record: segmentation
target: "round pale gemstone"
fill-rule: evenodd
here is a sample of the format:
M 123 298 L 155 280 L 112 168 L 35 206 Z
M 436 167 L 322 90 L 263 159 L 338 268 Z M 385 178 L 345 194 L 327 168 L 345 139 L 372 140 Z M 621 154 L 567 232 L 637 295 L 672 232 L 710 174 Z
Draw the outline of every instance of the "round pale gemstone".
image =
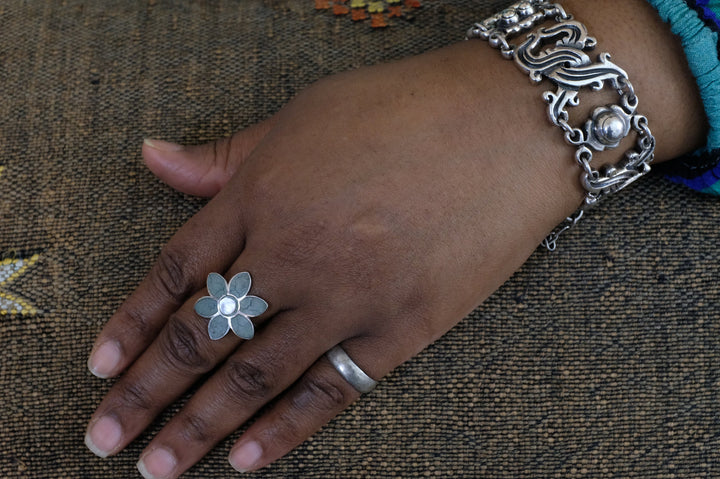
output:
M 236 313 L 238 307 L 238 303 L 236 299 L 232 297 L 226 296 L 218 301 L 218 309 L 221 314 L 225 316 L 230 316 Z

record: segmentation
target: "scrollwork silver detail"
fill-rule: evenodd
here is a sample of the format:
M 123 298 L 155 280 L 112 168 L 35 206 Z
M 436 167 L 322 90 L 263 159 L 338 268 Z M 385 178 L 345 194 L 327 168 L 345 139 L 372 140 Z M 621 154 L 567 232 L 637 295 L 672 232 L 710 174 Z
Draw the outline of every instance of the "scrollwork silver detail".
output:
M 570 217 L 542 243 L 549 249 L 554 249 L 559 234 L 575 225 L 586 208 L 594 205 L 604 196 L 618 191 L 648 172 L 654 156 L 655 140 L 648 127 L 646 117 L 637 114 L 638 99 L 625 71 L 612 61 L 609 53 L 600 53 L 594 62 L 587 52 L 596 46 L 597 40 L 588 34 L 586 27 L 564 11 L 560 4 L 537 0 L 519 2 L 475 25 L 468 31 L 467 38 L 478 38 L 488 41 L 492 47 L 499 49 L 504 58 L 513 59 L 518 67 L 536 84 L 548 79 L 555 85 L 556 90 L 545 91 L 542 96 L 548 105 L 547 111 L 550 121 L 562 129 L 567 143 L 576 147 L 575 158 L 581 168 L 580 182 L 587 191 L 584 204 L 579 213 Z M 579 106 L 581 89 L 601 90 L 608 85 L 619 94 L 619 103 L 596 107 L 590 118 L 581 126 L 572 126 L 567 108 Z M 604 167 L 598 170 L 592 167 L 593 153 L 618 147 L 633 130 L 637 137 L 635 148 L 626 152 L 624 158 L 615 165 Z M 529 31 L 525 40 L 518 45 L 511 44 L 510 39 Z M 556 22 L 549 26 L 539 26 L 550 21 Z

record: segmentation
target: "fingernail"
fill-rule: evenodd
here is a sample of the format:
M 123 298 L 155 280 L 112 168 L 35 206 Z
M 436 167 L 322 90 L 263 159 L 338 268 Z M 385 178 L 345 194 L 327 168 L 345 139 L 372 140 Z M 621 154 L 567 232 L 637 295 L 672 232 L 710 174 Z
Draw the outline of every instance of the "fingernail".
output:
M 163 151 L 170 151 L 170 152 L 183 150 L 185 148 L 181 145 L 161 140 L 153 139 L 144 139 L 144 144 L 152 148 L 157 149 Z
M 111 340 L 104 343 L 92 353 L 88 361 L 88 367 L 92 374 L 100 378 L 108 378 L 114 373 L 121 359 L 121 353 L 119 344 L 115 341 Z
M 229 459 L 231 466 L 239 472 L 247 472 L 254 469 L 257 463 L 262 456 L 262 449 L 259 443 L 253 441 L 249 441 L 234 449 L 231 453 Z
M 158 448 L 152 450 L 141 458 L 137 465 L 138 470 L 145 479 L 166 479 L 171 477 L 177 465 L 177 461 L 175 457 L 171 452 L 164 448 Z
M 122 435 L 122 429 L 118 422 L 107 416 L 103 416 L 94 423 L 90 428 L 85 437 L 85 443 L 89 450 L 101 458 L 105 458 L 117 448 L 120 442 Z

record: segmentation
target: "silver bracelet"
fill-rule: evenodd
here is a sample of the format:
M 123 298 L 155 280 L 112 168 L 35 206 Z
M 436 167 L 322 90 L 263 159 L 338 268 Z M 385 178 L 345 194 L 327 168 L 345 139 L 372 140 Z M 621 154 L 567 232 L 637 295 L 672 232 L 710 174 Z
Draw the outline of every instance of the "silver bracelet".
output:
M 467 33 L 467 39 L 477 38 L 488 41 L 492 47 L 499 49 L 504 58 L 513 59 L 522 71 L 528 73 L 532 82 L 539 83 L 547 77 L 558 89 L 544 92 L 542 97 L 548 105 L 548 115 L 551 122 L 563 129 L 566 142 L 576 148 L 575 158 L 581 168 L 580 181 L 586 192 L 583 204 L 578 211 L 569 217 L 541 243 L 551 251 L 555 250 L 559 235 L 576 224 L 587 210 L 605 196 L 618 191 L 650 171 L 649 163 L 654 159 L 655 140 L 648 127 L 647 117 L 637 114 L 638 99 L 625 71 L 610 61 L 609 53 L 600 53 L 595 63 L 586 52 L 597 45 L 596 39 L 588 35 L 587 28 L 565 12 L 561 4 L 535 0 L 519 2 L 473 26 Z M 596 107 L 590 118 L 580 127 L 570 125 L 566 107 L 579 105 L 579 88 L 588 87 L 596 91 L 602 90 L 607 82 L 616 90 L 620 98 L 617 104 Z M 636 147 L 626 152 L 624 158 L 614 165 L 595 169 L 590 165 L 594 151 L 616 148 L 632 129 L 637 133 Z M 509 43 L 512 38 L 530 31 L 520 46 Z M 535 30 L 537 25 L 551 21 L 555 23 Z

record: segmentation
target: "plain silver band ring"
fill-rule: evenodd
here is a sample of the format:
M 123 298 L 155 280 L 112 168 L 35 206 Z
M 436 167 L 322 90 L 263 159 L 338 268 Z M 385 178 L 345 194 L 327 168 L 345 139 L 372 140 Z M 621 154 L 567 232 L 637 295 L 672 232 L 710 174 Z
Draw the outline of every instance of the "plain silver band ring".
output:
M 361 393 L 367 393 L 373 390 L 378 383 L 370 377 L 352 360 L 341 346 L 337 345 L 327 351 L 326 356 L 333 366 L 348 383 Z

